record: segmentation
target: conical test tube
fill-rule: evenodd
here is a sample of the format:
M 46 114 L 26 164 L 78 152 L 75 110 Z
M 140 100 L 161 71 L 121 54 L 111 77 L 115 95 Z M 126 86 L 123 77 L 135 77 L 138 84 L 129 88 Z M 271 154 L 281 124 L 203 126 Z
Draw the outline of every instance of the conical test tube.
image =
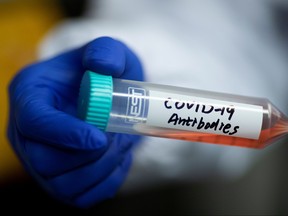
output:
M 288 120 L 285 115 L 281 112 L 266 99 L 205 91 L 172 86 L 162 85 L 136 81 L 112 78 L 113 77 L 98 74 L 91 71 L 86 71 L 82 79 L 78 103 L 78 113 L 80 118 L 89 123 L 94 125 L 101 130 L 108 132 L 135 134 L 208 143 L 255 148 L 262 148 L 275 141 L 287 133 L 288 129 Z

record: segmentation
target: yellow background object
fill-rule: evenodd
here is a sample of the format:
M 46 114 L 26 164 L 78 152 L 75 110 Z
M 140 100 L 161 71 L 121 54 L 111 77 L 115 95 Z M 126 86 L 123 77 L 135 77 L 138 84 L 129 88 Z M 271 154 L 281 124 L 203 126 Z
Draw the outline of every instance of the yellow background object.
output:
M 22 167 L 10 146 L 7 139 L 6 132 L 8 117 L 8 99 L 7 88 L 10 81 L 20 68 L 36 60 L 36 49 L 41 39 L 47 32 L 61 17 L 60 12 L 54 1 L 50 0 L 8 0 L 0 2 L 0 68 L 1 69 L 0 76 L 0 97 L 2 102 L 0 116 L 0 128 L 1 132 L 0 139 L 0 184 L 4 184 L 13 181 L 17 181 L 24 178 L 26 175 Z

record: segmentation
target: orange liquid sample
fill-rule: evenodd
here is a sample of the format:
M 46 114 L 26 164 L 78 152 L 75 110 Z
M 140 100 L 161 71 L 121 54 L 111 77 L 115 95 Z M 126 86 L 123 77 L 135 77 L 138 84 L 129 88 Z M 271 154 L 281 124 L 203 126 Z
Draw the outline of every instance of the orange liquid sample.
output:
M 257 149 L 263 148 L 269 144 L 278 140 L 283 136 L 288 133 L 288 119 L 280 112 L 274 108 L 271 111 L 271 115 L 263 114 L 263 123 L 261 132 L 258 139 L 251 139 L 232 136 L 215 134 L 200 132 L 187 131 L 168 129 L 159 128 L 155 128 L 149 132 L 147 129 L 146 134 L 153 136 L 163 137 L 173 139 L 185 140 L 186 141 L 201 142 L 226 145 L 243 147 L 254 148 L 259 148 Z
M 273 127 L 265 129 L 263 129 L 260 133 L 259 140 L 236 137 L 229 136 L 223 135 L 213 134 L 194 132 L 190 132 L 186 131 L 182 132 L 171 132 L 167 134 L 160 133 L 159 135 L 168 138 L 186 140 L 186 141 L 203 142 L 217 144 L 222 144 L 234 146 L 237 146 L 253 148 L 262 148 L 276 140 L 287 132 L 288 125 L 286 121 L 280 120 L 280 121 L 276 123 Z

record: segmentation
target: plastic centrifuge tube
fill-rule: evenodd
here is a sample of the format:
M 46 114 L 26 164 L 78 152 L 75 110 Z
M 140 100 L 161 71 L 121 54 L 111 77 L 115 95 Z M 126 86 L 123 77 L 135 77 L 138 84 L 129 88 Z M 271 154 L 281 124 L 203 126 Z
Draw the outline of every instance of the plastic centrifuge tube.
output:
M 198 142 L 202 142 L 256 148 L 261 148 L 277 140 L 288 132 L 288 121 L 285 115 L 281 112 L 266 99 L 220 93 L 170 86 L 114 78 L 88 71 L 84 75 L 81 84 L 78 106 L 79 117 L 87 122 L 92 124 L 104 131 L 111 132 L 135 134 L 177 139 Z

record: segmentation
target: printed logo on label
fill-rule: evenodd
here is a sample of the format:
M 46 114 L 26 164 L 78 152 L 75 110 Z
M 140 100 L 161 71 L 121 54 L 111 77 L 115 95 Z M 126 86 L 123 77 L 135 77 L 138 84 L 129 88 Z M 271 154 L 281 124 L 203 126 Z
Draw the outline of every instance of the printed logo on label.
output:
M 126 115 L 126 122 L 135 123 L 144 121 L 143 120 L 144 111 L 145 103 L 145 99 L 146 93 L 145 89 L 139 88 L 129 87 L 128 90 L 128 94 L 129 94 L 127 106 Z

